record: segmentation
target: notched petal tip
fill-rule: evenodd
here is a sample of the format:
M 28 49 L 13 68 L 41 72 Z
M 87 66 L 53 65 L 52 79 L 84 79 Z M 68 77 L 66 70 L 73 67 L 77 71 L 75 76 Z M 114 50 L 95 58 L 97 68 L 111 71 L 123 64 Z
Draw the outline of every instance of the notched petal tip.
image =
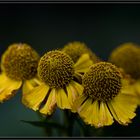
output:
M 16 81 L 9 78 L 3 73 L 0 75 L 0 103 L 2 103 L 10 99 L 16 94 L 18 90 L 21 86 L 22 85 L 22 81 Z
M 34 111 L 38 110 L 41 104 L 47 95 L 49 90 L 49 87 L 44 84 L 41 85 L 36 87 L 31 90 L 28 94 L 24 94 L 22 97 L 22 103 L 27 107 L 34 110 Z
M 55 98 L 56 94 L 55 96 L 56 92 L 55 94 L 55 89 L 52 89 L 48 96 L 48 97 L 45 104 L 40 110 L 39 112 L 45 115 L 51 115 L 55 110 L 57 106 L 56 101 L 56 96 Z
M 12 98 L 13 96 L 14 98 L 14 96 L 17 92 L 19 90 L 15 90 L 11 91 L 11 94 L 8 94 L 10 93 L 3 95 L 3 97 L 1 96 L 3 93 L 4 92 L 0 92 L 1 95 L 0 96 L 0 103 L 3 103 L 8 100 Z

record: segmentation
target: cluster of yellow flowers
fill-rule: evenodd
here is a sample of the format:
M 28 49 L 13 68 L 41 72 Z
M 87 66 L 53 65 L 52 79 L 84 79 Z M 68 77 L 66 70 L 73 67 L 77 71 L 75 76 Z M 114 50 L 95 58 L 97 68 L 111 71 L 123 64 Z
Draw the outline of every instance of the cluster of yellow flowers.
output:
M 135 113 L 136 109 L 140 103 L 140 47 L 133 43 L 125 43 L 113 50 L 107 62 L 102 60 L 93 52 L 89 49 L 85 43 L 76 41 L 67 44 L 62 48 L 58 50 L 54 50 L 47 52 L 41 57 L 39 55 L 32 47 L 24 43 L 16 43 L 9 46 L 2 56 L 1 63 L 0 86 L 0 101 L 1 103 L 11 98 L 16 92 L 16 91 L 22 87 L 22 103 L 27 107 L 35 111 L 39 111 L 41 114 L 50 115 L 55 111 L 57 107 L 61 109 L 67 109 L 74 113 L 78 113 L 85 123 L 97 127 L 112 125 L 115 119 L 120 125 L 128 125 L 136 115 Z

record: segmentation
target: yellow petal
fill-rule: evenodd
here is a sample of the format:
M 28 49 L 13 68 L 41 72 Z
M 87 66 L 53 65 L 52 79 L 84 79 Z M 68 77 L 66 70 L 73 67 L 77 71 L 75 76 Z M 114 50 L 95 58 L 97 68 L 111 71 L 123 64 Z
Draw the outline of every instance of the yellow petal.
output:
M 58 89 L 54 92 L 56 92 L 56 98 L 57 106 L 62 109 L 71 109 L 71 106 L 67 96 L 64 90 L 65 89 Z
M 90 113 L 89 109 L 92 103 L 92 99 L 85 96 L 82 96 L 76 100 L 75 103 L 74 103 L 77 109 L 78 114 L 79 112 L 80 117 L 84 119 L 85 118 L 89 116 L 90 114 L 91 116 L 91 111 Z
M 66 87 L 67 90 L 68 98 L 70 105 L 72 105 L 74 101 L 78 95 L 78 94 L 74 87 L 70 84 Z
M 113 123 L 113 118 L 110 113 L 105 103 L 101 102 L 101 105 L 99 109 L 99 103 L 98 101 L 94 101 L 92 104 L 92 100 L 91 98 L 85 99 L 88 97 L 84 96 L 80 96 L 75 102 L 75 106 L 77 106 L 78 110 L 78 112 L 80 116 L 84 121 L 85 122 L 88 124 L 92 125 L 98 128 L 99 127 L 110 125 Z M 85 102 L 83 101 L 86 100 Z
M 97 128 L 110 125 L 114 122 L 113 119 L 113 118 L 110 113 L 106 105 L 106 103 L 95 101 L 88 107 L 87 111 L 85 111 L 85 115 L 83 119 L 86 123 L 91 125 Z M 99 105 L 100 103 L 100 107 L 99 109 Z
M 140 98 L 140 81 L 137 81 L 133 86 L 133 87 L 137 93 L 137 94 Z
M 100 107 L 99 112 L 100 124 L 101 122 L 102 126 L 106 126 L 110 125 L 114 122 L 113 119 L 112 115 L 110 113 L 108 108 L 107 107 L 106 103 L 102 102 L 100 102 Z
M 102 126 L 102 125 L 99 118 L 99 105 L 98 101 L 95 101 L 89 106 L 88 113 L 85 118 L 84 120 L 86 123 L 91 125 L 97 127 L 97 128 Z
M 82 94 L 83 90 L 82 84 L 81 86 L 79 83 L 78 83 L 74 81 L 73 81 L 65 88 L 67 89 L 68 99 L 71 106 L 72 106 L 74 101 L 75 101 L 75 98 L 76 100 L 78 96 Z
M 138 104 L 138 100 L 137 95 L 133 92 L 132 92 L 125 90 L 126 91 L 122 90 L 121 92 L 123 92 L 117 96 L 117 100 L 119 97 L 119 100 L 122 100 L 125 102 L 126 101 L 127 104 L 134 104 L 134 105 Z M 125 101 L 124 100 L 124 99 L 127 99 Z
M 56 96 L 55 98 L 56 94 L 55 96 L 56 92 L 55 94 L 55 89 L 52 89 L 52 90 L 49 94 L 48 98 L 45 105 L 44 104 L 44 108 L 43 106 L 40 110 L 41 113 L 47 115 L 51 115 L 55 109 L 56 107 Z
M 140 105 L 140 81 L 138 80 L 133 84 L 131 86 L 133 89 L 137 98 L 138 105 Z
M 77 111 L 80 112 L 80 110 L 82 103 L 87 99 L 87 95 L 86 97 L 83 93 L 83 95 L 80 95 L 75 101 L 72 106 L 72 109 Z
M 112 114 L 114 118 L 118 123 L 123 124 L 118 117 L 111 103 L 109 102 L 107 103 Z
M 28 94 L 24 94 L 22 98 L 22 103 L 26 106 L 36 111 L 37 110 L 38 110 L 40 105 L 43 101 L 48 93 L 49 89 L 49 88 L 50 87 L 45 84 L 41 84 L 41 85 L 36 87 L 29 92 Z
M 111 111 L 111 112 L 118 123 L 122 124 L 123 125 L 128 125 L 128 124 L 130 121 L 127 116 L 126 117 L 124 113 L 123 115 L 123 112 L 120 108 L 115 105 L 117 104 L 111 103 L 110 102 L 109 107 Z
M 92 59 L 91 61 L 90 58 L 89 54 L 83 54 L 78 60 L 75 64 L 74 67 L 76 72 L 85 73 L 88 69 L 93 63 Z
M 132 119 L 134 118 L 136 114 L 134 113 L 136 109 L 137 105 L 138 104 L 134 104 L 136 103 L 132 101 L 131 103 L 131 99 L 130 95 L 127 96 L 126 94 L 122 94 L 120 93 L 119 95 L 114 98 L 114 99 L 109 102 L 108 101 L 108 105 L 110 109 L 113 116 L 118 122 L 119 123 L 123 125 L 129 125 L 127 124 L 131 122 L 131 118 Z
M 36 78 L 32 78 L 34 79 L 26 80 L 25 79 L 22 89 L 22 93 L 25 94 L 27 93 L 35 87 L 40 85 L 43 83 L 41 82 Z
M 83 88 L 84 89 L 82 85 L 74 81 L 72 83 L 73 88 L 74 86 L 77 92 L 78 97 L 80 94 L 81 96 L 83 92 Z
M 0 75 L 0 102 L 3 102 L 11 98 L 21 86 L 22 85 L 22 81 L 16 81 L 9 78 L 3 73 L 1 74 Z
M 134 85 L 136 84 L 129 84 L 129 81 L 127 80 L 122 80 L 122 89 L 121 89 L 125 95 L 126 92 L 126 94 L 135 95 L 136 95 L 135 92 Z
M 134 82 L 130 84 L 130 81 L 128 80 L 123 80 L 123 84 L 122 87 L 121 92 L 120 92 L 122 96 L 127 96 L 127 99 L 131 101 L 129 102 L 137 103 L 135 104 L 140 104 L 140 89 L 139 85 L 140 87 L 140 82 L 138 81 Z

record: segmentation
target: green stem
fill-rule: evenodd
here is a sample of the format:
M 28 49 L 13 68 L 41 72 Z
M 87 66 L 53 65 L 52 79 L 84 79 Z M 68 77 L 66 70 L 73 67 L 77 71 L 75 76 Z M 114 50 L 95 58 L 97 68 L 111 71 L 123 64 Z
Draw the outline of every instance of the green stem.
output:
M 65 122 L 67 130 L 67 134 L 68 136 L 72 136 L 73 126 L 74 122 L 74 118 L 73 113 L 72 113 L 68 110 L 64 110 L 65 116 Z
M 81 130 L 81 133 L 84 137 L 85 133 L 85 129 L 83 125 L 77 117 L 76 116 L 76 120 L 80 127 L 81 128 L 83 128 L 79 130 Z
M 79 117 L 77 116 L 75 117 L 77 122 L 79 125 L 80 127 L 81 125 L 82 131 L 81 130 L 82 136 L 90 136 L 88 127 L 81 122 Z
M 52 127 L 66 131 L 65 130 L 67 129 L 65 127 L 57 123 L 53 122 L 47 122 L 46 125 L 49 125 L 47 126 Z
M 39 118 L 42 122 L 46 121 L 46 122 L 52 117 L 50 116 L 45 116 L 45 117 L 37 111 L 36 113 Z M 47 136 L 51 136 L 52 135 L 52 131 L 49 127 L 49 130 L 48 128 L 44 126 L 43 128 L 45 133 L 46 133 Z

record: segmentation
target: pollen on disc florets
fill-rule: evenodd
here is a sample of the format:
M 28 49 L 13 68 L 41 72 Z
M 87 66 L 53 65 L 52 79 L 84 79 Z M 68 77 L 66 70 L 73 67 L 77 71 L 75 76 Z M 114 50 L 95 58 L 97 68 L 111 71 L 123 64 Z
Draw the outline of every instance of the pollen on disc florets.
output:
M 69 55 L 73 60 L 75 62 L 79 59 L 82 54 L 88 53 L 91 59 L 95 63 L 99 61 L 99 58 L 88 48 L 86 44 L 78 41 L 73 41 L 75 42 L 71 42 L 67 44 L 66 44 L 62 50 L 63 51 Z
M 113 50 L 109 58 L 109 62 L 113 63 L 114 64 L 119 67 L 123 68 L 126 73 L 131 75 L 131 77 L 135 79 L 139 79 L 140 77 L 140 48 L 137 44 L 131 43 L 125 43 L 121 45 L 120 46 Z
M 61 88 L 65 86 L 73 79 L 74 71 L 74 63 L 70 57 L 68 55 L 63 52 L 56 50 L 54 51 L 52 51 L 48 52 L 42 56 L 39 62 L 38 70 L 38 74 L 40 78 L 52 88 Z
M 118 68 L 110 63 L 106 62 L 100 62 L 95 64 L 90 67 L 88 72 L 85 73 L 83 77 L 82 82 L 84 89 L 84 94 L 85 94 L 96 100 L 103 101 L 108 101 L 115 97 L 119 92 L 121 88 L 121 80 L 122 76 Z
M 2 57 L 2 61 L 1 65 L 2 69 L 6 74 L 9 78 L 16 80 L 27 80 L 33 78 L 37 73 L 37 69 L 39 58 L 39 56 L 37 52 L 27 44 L 23 43 L 16 43 L 11 45 L 10 45 L 3 55 Z

